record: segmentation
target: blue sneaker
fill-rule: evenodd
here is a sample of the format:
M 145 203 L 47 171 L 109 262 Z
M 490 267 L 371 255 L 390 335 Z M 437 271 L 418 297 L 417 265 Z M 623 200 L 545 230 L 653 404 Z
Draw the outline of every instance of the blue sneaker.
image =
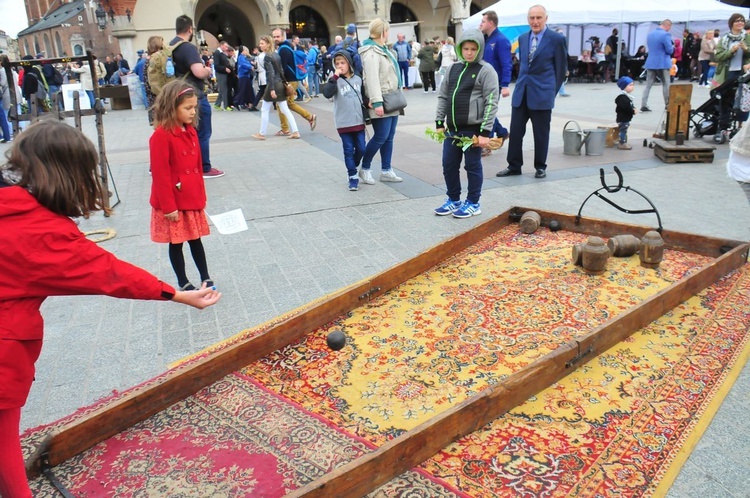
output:
M 349 191 L 357 191 L 358 189 L 359 180 L 358 177 L 354 176 L 355 177 L 349 177 L 349 181 L 348 188 Z
M 467 200 L 457 209 L 452 213 L 453 217 L 458 218 L 468 218 L 472 216 L 481 214 L 480 203 L 471 203 Z
M 462 205 L 461 201 L 454 201 L 447 199 L 444 204 L 434 210 L 435 215 L 444 216 L 454 213 Z

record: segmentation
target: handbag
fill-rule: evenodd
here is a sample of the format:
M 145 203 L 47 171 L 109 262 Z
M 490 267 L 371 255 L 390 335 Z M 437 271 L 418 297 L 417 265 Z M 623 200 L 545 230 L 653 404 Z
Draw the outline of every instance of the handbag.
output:
M 735 100 L 734 105 L 734 109 L 742 112 L 746 112 L 750 111 L 750 86 L 746 83 L 739 83 L 737 88 Z
M 272 62 L 284 86 L 284 92 L 287 97 L 294 97 L 296 94 L 296 89 L 288 82 L 284 76 L 284 73 L 278 65 L 276 60 L 272 58 Z
M 406 98 L 403 92 L 400 89 L 395 91 L 383 94 L 382 96 L 383 100 L 383 105 L 384 111 L 388 113 L 393 112 L 400 111 L 406 107 L 407 107 L 407 103 Z
M 296 95 L 296 90 L 288 81 L 284 80 L 283 79 L 284 90 L 287 97 L 292 97 Z

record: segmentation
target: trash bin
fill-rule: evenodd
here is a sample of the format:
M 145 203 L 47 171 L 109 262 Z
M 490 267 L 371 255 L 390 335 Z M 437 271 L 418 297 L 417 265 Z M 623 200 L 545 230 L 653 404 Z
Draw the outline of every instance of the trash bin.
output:
M 584 141 L 586 145 L 586 150 L 585 154 L 588 156 L 598 156 L 603 155 L 606 143 L 607 130 L 599 129 L 588 129 L 584 131 L 586 137 Z
M 580 155 L 585 135 L 576 121 L 571 120 L 566 123 L 563 130 L 563 140 L 564 148 L 563 153 L 566 155 Z M 573 123 L 577 129 L 568 129 L 568 125 Z

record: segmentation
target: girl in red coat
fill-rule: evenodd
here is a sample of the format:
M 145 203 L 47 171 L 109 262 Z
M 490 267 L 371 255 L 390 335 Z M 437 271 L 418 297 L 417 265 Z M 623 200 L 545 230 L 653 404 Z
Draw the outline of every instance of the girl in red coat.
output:
M 102 200 L 106 195 L 97 179 L 98 153 L 93 144 L 74 128 L 58 121 L 45 121 L 31 125 L 14 142 L 7 164 L 0 166 L 0 245 L 4 254 L 0 261 L 0 496 L 8 498 L 31 497 L 26 477 L 19 436 L 20 414 L 28 396 L 35 372 L 34 364 L 42 348 L 43 324 L 40 307 L 47 296 L 99 294 L 122 298 L 177 301 L 201 309 L 218 302 L 220 294 L 210 287 L 190 292 L 176 291 L 146 271 L 122 261 L 86 238 L 69 217 L 87 217 L 95 210 L 105 210 Z
M 155 130 L 150 140 L 150 152 L 152 183 L 150 202 L 152 207 L 151 228 L 151 239 L 156 242 L 169 244 L 169 257 L 181 290 L 195 289 L 186 276 L 185 263 L 182 245 L 187 241 L 202 282 L 211 288 L 214 284 L 209 275 L 201 237 L 210 233 L 205 211 L 206 198 L 200 149 L 196 130 L 193 126 L 197 120 L 197 97 L 193 87 L 181 80 L 176 80 L 166 85 L 157 97 L 154 106 Z

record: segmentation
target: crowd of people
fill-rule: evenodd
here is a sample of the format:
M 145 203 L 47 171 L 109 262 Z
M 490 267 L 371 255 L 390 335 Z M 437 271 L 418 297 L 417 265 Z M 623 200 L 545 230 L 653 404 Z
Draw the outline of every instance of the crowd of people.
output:
M 7 459 L 0 469 L 0 496 L 30 496 L 18 436 L 20 411 L 27 398 L 42 343 L 41 303 L 49 295 L 97 293 L 133 299 L 171 300 L 203 309 L 221 299 L 210 273 L 201 238 L 209 233 L 204 180 L 225 175 L 211 165 L 210 148 L 212 109 L 261 110 L 261 126 L 253 138 L 264 141 L 272 108 L 277 107 L 281 129 L 277 134 L 294 140 L 301 137 L 294 115 L 299 114 L 314 131 L 318 118 L 296 102 L 320 94 L 333 101 L 333 120 L 340 137 L 349 191 L 375 183 L 371 170 L 376 154 L 380 157 L 380 182 L 402 182 L 392 165 L 395 133 L 407 103 L 403 92 L 413 87 L 409 69 L 417 63 L 425 92 L 436 92 L 435 134 L 442 139 L 442 167 L 447 199 L 433 211 L 436 215 L 469 218 L 480 214 L 483 179 L 482 151 L 494 140 L 508 139 L 507 167 L 496 174 L 500 177 L 522 175 L 523 143 L 529 121 L 534 132 L 533 178 L 545 179 L 552 109 L 569 70 L 566 38 L 560 32 L 547 28 L 548 12 L 537 4 L 528 10 L 529 30 L 519 36 L 517 57 L 513 57 L 509 40 L 498 29 L 497 13 L 485 11 L 479 29 L 466 29 L 458 40 L 429 40 L 417 47 L 400 33 L 390 45 L 390 24 L 382 18 L 369 22 L 367 39 L 358 41 L 356 27 L 351 24 L 330 50 L 313 42 L 305 43 L 278 28 L 260 38 L 255 48 L 221 43 L 212 55 L 191 44 L 195 29 L 189 16 L 177 17 L 175 37 L 167 43 L 160 37 L 152 37 L 132 71 L 121 56 L 95 62 L 96 68 L 73 65 L 58 68 L 30 67 L 25 74 L 12 75 L 24 99 L 35 98 L 40 85 L 49 91 L 71 75 L 113 83 L 132 73 L 143 79 L 153 132 L 149 143 L 152 181 L 150 231 L 152 241 L 168 244 L 169 258 L 178 283 L 175 288 L 140 269 L 118 260 L 82 235 L 70 218 L 105 209 L 102 187 L 95 179 L 98 161 L 95 146 L 76 129 L 58 121 L 46 120 L 30 125 L 15 142 L 0 173 L 0 215 L 11 228 L 0 235 L 17 254 L 1 266 L 8 282 L 25 282 L 23 287 L 7 285 L 0 298 L 6 326 L 0 329 L 0 371 L 7 381 L 0 385 L 0 451 Z M 640 110 L 647 113 L 648 90 L 658 77 L 663 83 L 665 105 L 669 98 L 670 69 L 677 47 L 689 44 L 698 61 L 715 59 L 717 84 L 731 83 L 750 68 L 750 39 L 743 15 L 735 14 L 729 18 L 729 32 L 703 50 L 704 41 L 717 38 L 686 33 L 685 43 L 675 44 L 670 35 L 671 21 L 665 20 L 648 36 L 647 81 Z M 728 171 L 750 197 L 750 138 L 745 126 L 732 143 Z M 616 81 L 621 93 L 615 98 L 621 149 L 627 150 L 627 130 L 637 111 L 632 95 L 635 80 L 625 74 Z M 167 46 L 176 79 L 162 85 L 149 80 L 149 67 Z M 512 97 L 509 131 L 497 119 L 499 98 Z M 194 286 L 187 276 L 183 246 L 187 242 L 201 282 Z M 688 63 L 681 59 L 684 79 L 698 77 L 692 54 Z M 618 46 L 616 29 L 606 43 L 612 53 Z M 460 175 L 462 162 L 469 182 L 464 195 Z M 48 239 L 43 248 L 35 242 L 42 230 Z M 214 107 L 208 102 L 208 92 L 218 91 Z M 3 112 L 9 84 L 3 80 Z M 512 93 L 509 87 L 515 67 L 517 78 Z M 372 125 L 372 137 L 366 141 L 366 126 Z

